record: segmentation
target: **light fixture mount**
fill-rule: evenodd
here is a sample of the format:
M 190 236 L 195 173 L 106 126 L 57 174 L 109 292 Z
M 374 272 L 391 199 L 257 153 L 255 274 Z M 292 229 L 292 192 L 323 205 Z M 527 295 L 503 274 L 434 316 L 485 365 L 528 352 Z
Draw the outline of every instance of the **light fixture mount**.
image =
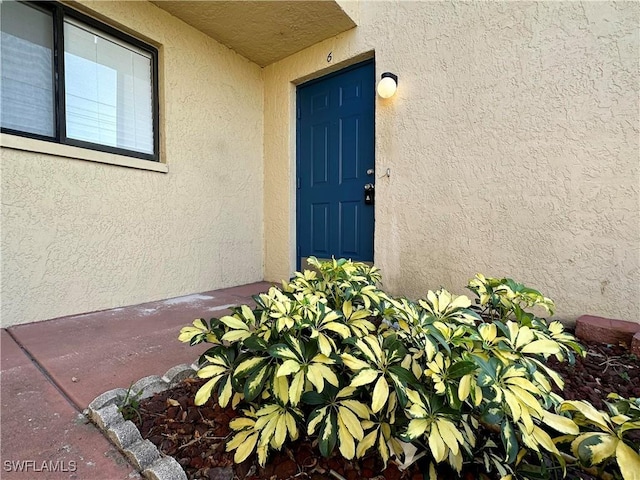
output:
M 390 72 L 385 72 L 381 74 L 381 79 L 388 78 L 389 78 L 393 79 L 397 86 L 398 82 L 398 76 Z

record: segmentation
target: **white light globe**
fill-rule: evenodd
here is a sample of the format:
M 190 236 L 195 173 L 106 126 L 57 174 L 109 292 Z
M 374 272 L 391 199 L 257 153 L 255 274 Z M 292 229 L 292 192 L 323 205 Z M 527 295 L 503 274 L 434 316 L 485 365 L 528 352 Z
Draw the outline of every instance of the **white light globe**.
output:
M 377 86 L 377 91 L 378 95 L 382 98 L 388 98 L 392 97 L 395 93 L 397 89 L 397 83 L 393 78 L 389 77 L 383 77 L 379 82 Z

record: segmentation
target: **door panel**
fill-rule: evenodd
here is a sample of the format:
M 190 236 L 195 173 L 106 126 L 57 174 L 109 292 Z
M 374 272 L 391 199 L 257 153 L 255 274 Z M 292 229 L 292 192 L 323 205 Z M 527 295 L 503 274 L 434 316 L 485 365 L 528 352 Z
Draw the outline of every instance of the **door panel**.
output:
M 321 258 L 344 257 L 360 261 L 373 262 L 374 206 L 364 204 L 364 185 L 375 181 L 375 176 L 367 173 L 374 168 L 374 63 L 369 61 L 297 87 L 298 122 L 297 127 L 297 201 L 298 269 L 302 258 L 314 255 Z

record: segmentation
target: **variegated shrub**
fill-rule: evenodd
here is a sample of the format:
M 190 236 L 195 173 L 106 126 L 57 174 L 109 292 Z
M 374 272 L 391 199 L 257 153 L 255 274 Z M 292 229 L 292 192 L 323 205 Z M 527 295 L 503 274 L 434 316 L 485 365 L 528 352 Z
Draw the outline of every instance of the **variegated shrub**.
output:
M 214 344 L 200 358 L 199 376 L 208 380 L 197 393 L 195 401 L 200 406 L 214 396 L 222 407 L 230 404 L 240 412 L 230 425 L 235 434 L 226 445 L 239 463 L 255 452 L 263 466 L 270 451 L 302 436 L 316 437 L 321 455 L 330 456 L 336 449 L 348 460 L 376 451 L 386 463 L 391 459 L 406 464 L 422 456 L 429 476 L 435 478 L 438 463 L 445 462 L 460 473 L 465 464 L 473 463 L 497 478 L 548 478 L 549 468 L 563 469 L 568 460 L 585 466 L 600 465 L 605 473 L 635 480 L 634 472 L 640 472 L 640 456 L 627 434 L 638 427 L 638 401 L 617 399 L 611 417 L 585 403 L 567 402 L 552 392 L 552 383 L 562 387 L 563 380 L 545 364 L 550 355 L 571 362 L 583 349 L 561 324 L 535 316 L 538 310 L 553 314 L 553 302 L 536 291 L 508 279 L 495 279 L 477 275 L 467 286 L 478 298 L 475 302 L 441 289 L 416 302 L 389 296 L 377 287 L 381 276 L 376 268 L 342 259 L 325 262 L 309 259 L 313 268 L 255 298 L 255 309 L 245 305 L 233 309 L 232 315 L 207 320 L 199 319 L 181 330 L 180 340 L 194 345 L 203 342 Z

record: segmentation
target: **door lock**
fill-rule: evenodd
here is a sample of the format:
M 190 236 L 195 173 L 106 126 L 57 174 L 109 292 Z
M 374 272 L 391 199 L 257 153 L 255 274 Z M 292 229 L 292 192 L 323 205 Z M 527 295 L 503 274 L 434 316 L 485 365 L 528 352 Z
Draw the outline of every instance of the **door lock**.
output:
M 364 185 L 364 203 L 367 205 L 373 205 L 374 203 L 374 197 L 375 187 L 373 183 L 368 183 Z

